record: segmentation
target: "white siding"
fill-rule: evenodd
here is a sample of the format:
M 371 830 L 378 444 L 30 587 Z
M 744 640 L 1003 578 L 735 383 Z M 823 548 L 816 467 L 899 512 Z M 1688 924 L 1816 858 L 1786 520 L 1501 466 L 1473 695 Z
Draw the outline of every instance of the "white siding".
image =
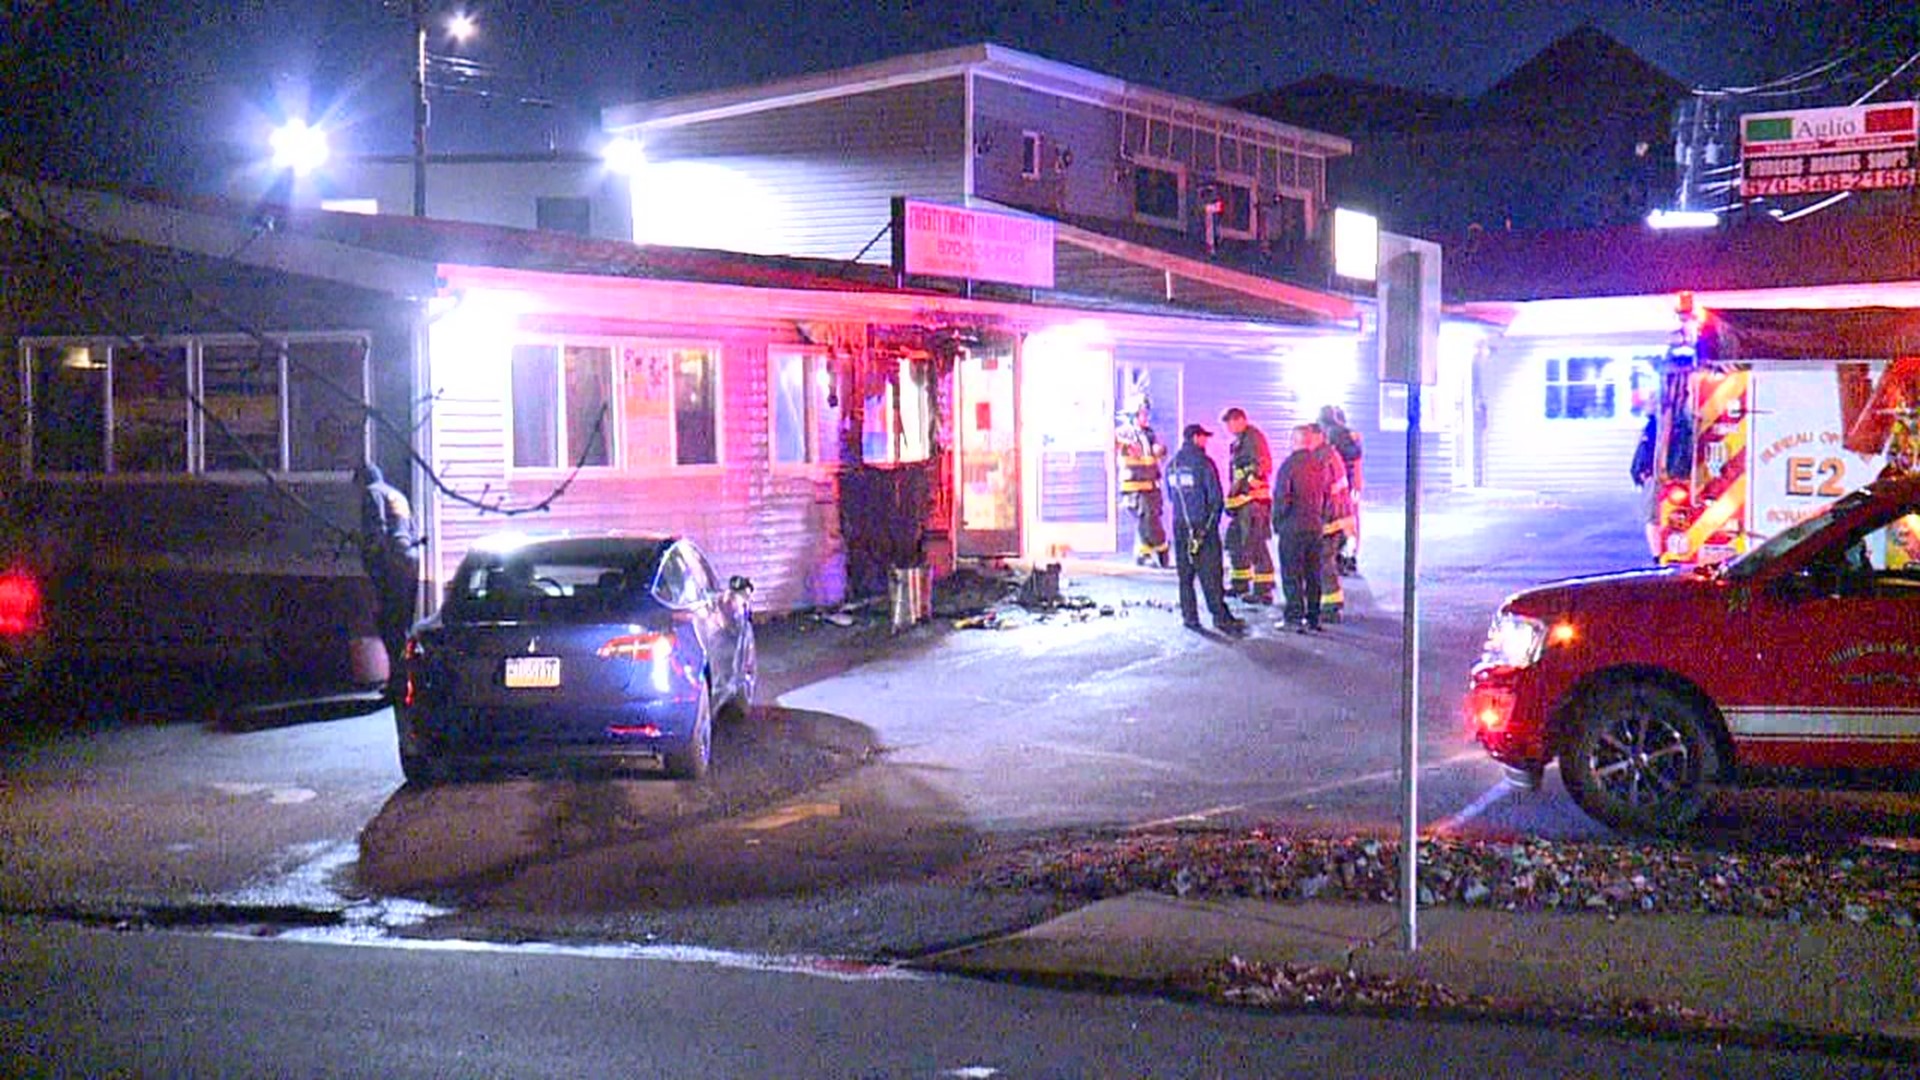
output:
M 1550 419 L 1546 414 L 1548 360 L 1587 356 L 1661 356 L 1665 342 L 1613 343 L 1597 344 L 1560 340 L 1495 341 L 1481 370 L 1481 385 L 1487 409 L 1483 482 L 1487 487 L 1550 492 L 1601 492 L 1630 490 L 1628 468 L 1643 423 L 1621 403 L 1618 416 L 1608 419 Z
M 902 195 L 957 204 L 964 200 L 964 87 L 957 77 L 642 133 L 648 165 L 635 180 L 635 236 L 642 242 L 718 248 L 761 254 L 782 254 L 851 259 L 866 249 L 862 261 L 885 264 L 891 248 L 879 235 L 890 219 L 892 197 Z

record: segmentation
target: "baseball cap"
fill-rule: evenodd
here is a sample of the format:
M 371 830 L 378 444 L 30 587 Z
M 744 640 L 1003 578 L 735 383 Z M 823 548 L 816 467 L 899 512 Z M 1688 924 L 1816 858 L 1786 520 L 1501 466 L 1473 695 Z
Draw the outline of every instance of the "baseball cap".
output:
M 1191 439 L 1197 436 L 1211 436 L 1211 431 L 1200 424 L 1196 423 L 1187 425 L 1183 432 L 1183 439 Z

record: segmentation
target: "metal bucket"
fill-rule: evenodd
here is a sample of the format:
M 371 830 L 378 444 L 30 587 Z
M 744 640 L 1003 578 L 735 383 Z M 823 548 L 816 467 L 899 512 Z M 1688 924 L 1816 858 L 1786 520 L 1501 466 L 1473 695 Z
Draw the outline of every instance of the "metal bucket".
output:
M 889 579 L 890 623 L 893 632 L 898 633 L 931 617 L 930 569 L 926 566 L 892 568 Z

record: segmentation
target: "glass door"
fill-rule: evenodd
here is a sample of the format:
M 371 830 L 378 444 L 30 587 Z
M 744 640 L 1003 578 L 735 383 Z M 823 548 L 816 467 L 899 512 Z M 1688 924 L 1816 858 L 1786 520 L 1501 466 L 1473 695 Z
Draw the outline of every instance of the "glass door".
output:
M 1020 554 L 1021 526 L 1021 484 L 1015 367 L 1012 349 L 989 346 L 964 349 L 957 359 L 954 427 L 957 445 L 955 554 L 961 557 L 1006 557 Z

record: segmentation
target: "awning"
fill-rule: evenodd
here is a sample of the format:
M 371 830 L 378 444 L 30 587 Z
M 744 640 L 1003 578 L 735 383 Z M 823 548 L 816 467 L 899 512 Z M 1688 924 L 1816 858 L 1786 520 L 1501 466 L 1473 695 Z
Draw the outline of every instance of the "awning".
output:
M 1709 309 L 1701 330 L 1698 349 L 1700 358 L 1719 361 L 1805 360 L 1881 360 L 1920 355 L 1920 309 L 1877 307 L 1826 309 Z

